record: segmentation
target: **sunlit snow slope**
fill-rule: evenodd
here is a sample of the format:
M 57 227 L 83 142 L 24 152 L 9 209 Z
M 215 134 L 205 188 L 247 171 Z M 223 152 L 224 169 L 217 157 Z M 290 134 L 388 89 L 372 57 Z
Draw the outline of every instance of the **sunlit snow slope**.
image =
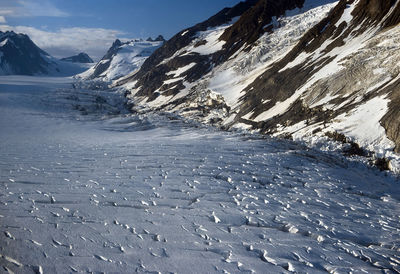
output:
M 78 76 L 78 78 L 86 79 L 100 79 L 106 82 L 133 75 L 139 69 L 143 63 L 156 49 L 162 45 L 164 41 L 152 41 L 134 40 L 122 43 L 118 38 L 113 44 L 104 57 L 96 64 L 88 70 Z
M 334 272 L 394 272 L 400 270 L 399 237 L 400 194 L 397 179 L 361 163 L 351 162 L 340 156 L 315 151 L 291 142 L 218 131 L 211 128 L 188 124 L 172 116 L 142 115 L 130 114 L 122 108 L 125 101 L 123 94 L 112 90 L 96 91 L 73 87 L 69 79 L 0 76 L 0 263 L 3 272 L 26 273 L 112 272 L 120 273 L 143 272 L 207 273 L 230 272 L 282 273 L 288 271 L 305 273 Z

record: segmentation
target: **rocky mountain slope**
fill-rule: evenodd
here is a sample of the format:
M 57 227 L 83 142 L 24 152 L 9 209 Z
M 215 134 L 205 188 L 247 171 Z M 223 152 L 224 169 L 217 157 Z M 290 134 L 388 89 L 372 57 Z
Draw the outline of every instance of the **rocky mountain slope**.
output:
M 318 134 L 333 132 L 341 132 L 369 150 L 377 152 L 380 148 L 399 151 L 400 142 L 398 138 L 399 124 L 392 116 L 384 118 L 385 114 L 394 110 L 391 98 L 396 98 L 399 93 L 397 86 L 399 68 L 397 62 L 399 53 L 398 40 L 399 30 L 396 26 L 400 20 L 399 16 L 400 8 L 398 1 L 360 1 L 340 1 L 328 16 L 305 34 L 290 52 L 260 75 L 252 84 L 245 88 L 235 120 L 249 124 L 265 132 L 277 134 L 290 134 L 300 136 L 322 131 Z
M 145 61 L 138 72 L 122 79 L 119 83 L 129 90 L 129 97 L 134 105 L 146 110 L 156 110 L 169 111 L 227 128 L 244 128 L 274 135 L 306 140 L 313 144 L 329 137 L 343 142 L 352 153 L 361 154 L 373 153 L 372 157 L 378 158 L 385 157 L 392 161 L 385 164 L 387 168 L 398 169 L 398 156 L 392 152 L 400 150 L 399 72 L 398 59 L 400 55 L 399 42 L 400 1 L 374 0 L 344 0 L 338 1 L 318 0 L 243 1 L 233 8 L 225 9 L 209 19 L 191 28 L 181 31 L 157 50 Z
M 150 38 L 145 41 L 139 39 L 128 41 L 123 43 L 118 39 L 116 40 L 103 58 L 94 66 L 87 71 L 77 76 L 84 79 L 100 79 L 106 81 L 112 81 L 124 76 L 128 76 L 132 73 L 135 73 L 142 65 L 145 60 L 158 48 L 165 42 L 164 38 L 160 35 L 154 40 Z
M 50 55 L 41 49 L 25 34 L 18 34 L 12 31 L 2 32 L 0 30 L 0 75 L 46 75 L 69 76 L 79 73 L 85 70 L 86 68 L 78 65 L 60 61 Z
M 17 34 L 11 31 L 3 32 L 0 31 L 0 75 L 17 74 L 27 75 L 40 74 L 46 74 L 52 65 L 49 61 L 49 55 L 34 44 L 27 35 L 21 34 Z
M 92 63 L 94 62 L 90 57 L 88 54 L 84 53 L 79 53 L 78 55 L 70 56 L 71 57 L 62 58 L 61 61 L 66 61 L 76 63 Z

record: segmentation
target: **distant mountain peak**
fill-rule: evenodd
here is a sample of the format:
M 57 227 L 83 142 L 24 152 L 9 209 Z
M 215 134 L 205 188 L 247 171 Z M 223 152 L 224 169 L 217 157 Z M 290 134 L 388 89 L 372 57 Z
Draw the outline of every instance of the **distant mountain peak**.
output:
M 16 33 L 13 31 L 0 32 L 0 75 L 45 75 L 70 76 L 80 72 L 84 69 L 81 65 L 63 62 L 62 62 L 51 56 L 46 52 L 38 47 L 26 34 Z
M 162 35 L 159 35 L 154 39 L 150 37 L 146 39 L 146 41 L 153 42 L 164 42 L 166 41 Z
M 82 52 L 77 55 L 72 56 L 60 59 L 62 60 L 60 61 L 66 61 L 76 63 L 93 63 L 93 61 L 89 56 L 89 55 L 83 52 Z
M 13 74 L 33 75 L 36 74 L 46 74 L 51 63 L 48 59 L 49 55 L 44 51 L 35 45 L 27 35 L 23 34 L 18 34 L 12 31 L 8 31 L 6 32 L 0 32 L 0 74 L 6 75 Z
M 153 41 L 163 41 L 161 42 L 165 41 L 164 37 L 161 35 L 157 36 L 157 38 Z
M 120 47 L 122 44 L 122 42 L 118 39 L 116 39 L 113 43 L 111 47 L 113 49 Z
M 161 35 L 154 40 L 150 38 L 146 40 L 140 39 L 134 39 L 126 42 L 122 42 L 117 38 L 107 52 L 99 62 L 87 71 L 78 76 L 85 79 L 92 79 L 99 78 L 108 81 L 116 80 L 121 77 L 135 72 L 152 53 L 164 43 L 163 37 Z

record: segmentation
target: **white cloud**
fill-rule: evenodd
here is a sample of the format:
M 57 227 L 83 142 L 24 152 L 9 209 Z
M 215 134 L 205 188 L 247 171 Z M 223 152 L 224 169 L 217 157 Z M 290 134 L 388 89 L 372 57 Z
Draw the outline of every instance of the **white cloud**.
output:
M 0 23 L 6 23 L 6 20 L 4 16 L 0 16 Z
M 47 0 L 34 1 L 30 0 L 21 0 L 19 1 L 23 8 L 22 8 L 26 13 L 27 11 L 27 16 L 41 16 L 60 17 L 65 17 L 69 16 L 69 14 L 60 10 Z
M 41 48 L 55 57 L 59 58 L 74 55 L 80 52 L 87 52 L 92 58 L 96 60 L 100 59 L 115 40 L 125 34 L 123 32 L 116 30 L 97 28 L 83 28 L 79 27 L 69 28 L 63 28 L 54 32 L 43 30 L 27 26 L 16 26 L 0 25 L 0 30 L 3 31 L 12 30 L 18 33 L 22 33 L 26 34 Z

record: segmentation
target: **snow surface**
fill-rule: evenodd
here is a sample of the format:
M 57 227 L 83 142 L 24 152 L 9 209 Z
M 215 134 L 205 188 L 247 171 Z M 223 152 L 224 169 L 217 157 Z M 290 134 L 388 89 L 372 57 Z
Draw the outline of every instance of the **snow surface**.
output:
M 178 70 L 171 71 L 165 74 L 168 75 L 173 75 L 173 77 L 177 77 L 179 76 L 190 69 L 196 65 L 196 63 L 192 62 L 194 63 L 191 63 L 183 67 L 176 69 Z
M 385 97 L 376 97 L 361 105 L 350 112 L 339 116 L 334 120 L 332 124 L 327 130 L 331 129 L 334 131 L 341 132 L 357 141 L 361 146 L 367 148 L 368 150 L 377 152 L 379 157 L 385 157 L 385 151 L 394 150 L 395 144 L 387 138 L 385 129 L 380 125 L 380 121 L 387 112 L 390 100 L 385 98 Z
M 4 40 L 0 42 L 0 47 L 2 47 L 8 42 L 8 38 L 4 39 Z
M 127 113 L 122 107 L 125 101 L 123 93 L 116 90 L 88 90 L 82 82 L 73 89 L 69 78 L 42 78 L 9 76 L 0 78 L 0 225 L 0 262 L 4 271 L 20 273 L 99 272 L 153 272 L 198 273 L 231 272 L 282 273 L 287 271 L 307 273 L 332 272 L 334 273 L 400 271 L 399 241 L 400 193 L 397 178 L 331 153 L 321 153 L 293 143 L 238 133 L 223 132 L 203 126 L 190 124 L 168 115 L 136 115 Z
M 336 22 L 335 26 L 338 27 L 345 21 L 348 26 L 349 24 L 353 18 L 351 14 L 353 11 L 355 7 L 358 3 L 360 1 L 356 0 L 352 5 L 346 5 L 346 7 L 339 21 L 337 22 Z
M 128 44 L 123 45 L 116 55 L 111 60 L 110 68 L 104 73 L 100 75 L 109 80 L 112 80 L 128 74 L 140 68 L 144 62 L 163 42 L 150 42 L 146 41 L 144 42 L 140 42 L 132 42 Z
M 212 54 L 222 49 L 223 46 L 226 42 L 222 40 L 219 40 L 219 38 L 223 33 L 228 26 L 227 25 L 223 25 L 223 26 L 212 28 L 206 31 L 200 32 L 198 34 L 200 41 L 205 41 L 205 45 L 195 46 L 193 47 L 188 49 L 188 52 L 192 52 L 201 54 L 202 55 L 207 55 Z
M 172 83 L 180 81 L 186 78 L 184 77 L 177 77 L 179 78 L 174 78 L 166 80 L 163 82 L 163 85 L 168 85 Z

